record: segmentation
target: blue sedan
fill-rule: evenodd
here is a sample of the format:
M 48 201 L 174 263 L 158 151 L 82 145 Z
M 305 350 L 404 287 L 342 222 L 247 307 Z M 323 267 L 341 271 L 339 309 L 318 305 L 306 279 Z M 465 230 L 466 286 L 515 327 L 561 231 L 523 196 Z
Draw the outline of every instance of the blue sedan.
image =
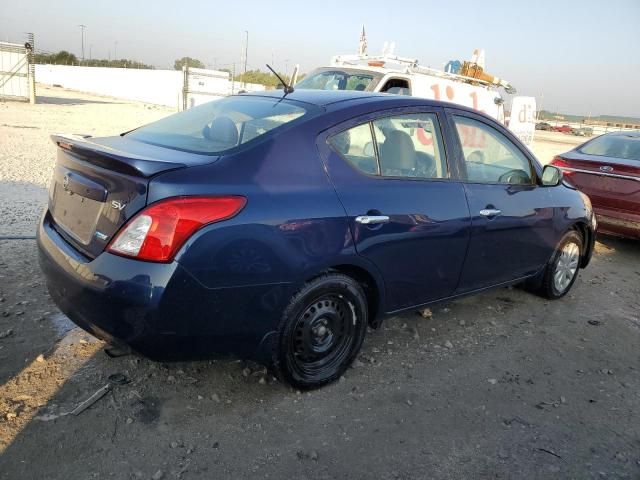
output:
M 520 283 L 552 300 L 566 294 L 592 256 L 596 224 L 588 197 L 563 182 L 561 172 L 554 166 L 543 167 L 505 127 L 477 111 L 430 100 L 365 93 L 298 90 L 292 93 L 241 94 L 200 106 L 115 137 L 53 136 L 58 156 L 48 204 L 38 229 L 40 260 L 52 299 L 78 326 L 114 345 L 124 345 L 154 359 L 195 358 L 213 354 L 229 354 L 262 362 L 284 380 L 300 388 L 316 387 L 338 379 L 358 354 L 368 327 L 378 328 L 384 317 L 499 286 Z

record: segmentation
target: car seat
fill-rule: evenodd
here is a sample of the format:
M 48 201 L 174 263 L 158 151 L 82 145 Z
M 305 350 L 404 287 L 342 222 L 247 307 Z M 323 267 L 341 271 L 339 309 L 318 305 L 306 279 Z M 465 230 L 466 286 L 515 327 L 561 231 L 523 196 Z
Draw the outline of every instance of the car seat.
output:
M 206 125 L 203 129 L 203 137 L 215 142 L 223 144 L 229 148 L 237 145 L 238 143 L 239 137 L 237 128 L 234 122 L 227 116 L 219 116 L 214 119 L 210 126 Z
M 386 132 L 386 137 L 384 142 L 380 147 L 380 162 L 382 171 L 382 175 L 396 176 L 405 174 L 414 170 L 416 166 L 416 151 L 412 140 L 408 133 L 398 130 L 391 130 Z

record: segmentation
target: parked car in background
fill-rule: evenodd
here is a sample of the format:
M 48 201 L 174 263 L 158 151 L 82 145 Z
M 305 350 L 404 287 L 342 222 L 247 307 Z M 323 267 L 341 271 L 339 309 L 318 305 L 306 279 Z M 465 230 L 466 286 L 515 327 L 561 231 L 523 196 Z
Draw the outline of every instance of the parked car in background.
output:
M 564 184 L 556 166 L 542 166 L 511 132 L 495 120 L 469 108 L 420 98 L 353 91 L 296 90 L 231 96 L 181 112 L 117 137 L 55 136 L 57 159 L 48 206 L 37 231 L 40 261 L 52 299 L 76 324 L 108 342 L 126 344 L 141 353 L 156 359 L 197 357 L 214 353 L 232 354 L 265 363 L 281 378 L 300 388 L 316 387 L 339 378 L 357 356 L 369 326 L 377 328 L 384 317 L 498 286 L 520 283 L 550 299 L 564 297 L 590 259 L 594 242 L 594 219 L 588 197 Z
M 553 128 L 549 123 L 543 122 L 538 122 L 535 127 L 536 130 L 548 131 L 552 131 L 554 129 Z
M 585 136 L 585 137 L 594 135 L 593 134 L 593 128 L 591 127 L 582 127 L 578 128 L 574 128 L 571 133 L 576 136 Z
M 572 133 L 573 129 L 571 126 L 567 125 L 563 125 L 561 126 L 557 126 L 553 127 L 553 131 L 559 132 L 562 133 Z
M 559 168 L 564 172 L 566 180 L 589 196 L 597 217 L 600 231 L 611 234 L 635 238 L 640 238 L 640 132 L 614 132 L 597 137 L 561 155 L 555 157 L 551 163 Z

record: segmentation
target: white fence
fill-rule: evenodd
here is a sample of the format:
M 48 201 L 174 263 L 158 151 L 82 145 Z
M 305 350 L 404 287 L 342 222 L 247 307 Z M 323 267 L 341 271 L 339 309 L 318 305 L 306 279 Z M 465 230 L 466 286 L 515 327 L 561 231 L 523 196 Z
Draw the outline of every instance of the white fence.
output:
M 29 101 L 33 94 L 33 86 L 32 72 L 29 61 L 31 49 L 28 50 L 24 45 L 5 42 L 0 42 L 0 98 L 6 98 Z
M 65 88 L 102 95 L 160 105 L 181 109 L 185 103 L 189 107 L 223 96 L 231 94 L 231 83 L 227 72 L 208 70 L 197 70 L 201 75 L 201 80 L 197 80 L 197 86 L 208 93 L 190 97 L 188 102 L 183 102 L 184 82 L 185 76 L 183 71 L 94 67 L 67 66 L 61 65 L 36 65 L 36 78 L 39 83 L 50 85 L 58 85 Z M 261 91 L 266 89 L 262 85 L 246 84 L 245 91 Z M 238 89 L 236 81 L 236 93 Z

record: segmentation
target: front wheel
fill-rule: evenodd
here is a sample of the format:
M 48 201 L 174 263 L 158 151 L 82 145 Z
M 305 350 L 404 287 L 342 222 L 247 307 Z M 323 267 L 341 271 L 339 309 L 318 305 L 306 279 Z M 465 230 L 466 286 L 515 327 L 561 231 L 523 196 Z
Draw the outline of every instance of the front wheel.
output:
M 573 285 L 577 277 L 583 250 L 583 243 L 581 235 L 574 231 L 570 231 L 565 234 L 558 246 L 551 259 L 547 265 L 543 274 L 543 280 L 540 289 L 540 293 L 547 298 L 552 299 L 557 299 L 566 295 Z
M 318 387 L 331 382 L 340 377 L 353 361 L 361 348 L 366 331 L 368 317 L 366 297 L 360 285 L 351 277 L 337 273 L 329 273 L 316 278 L 305 285 L 291 300 L 283 315 L 278 331 L 278 347 L 273 359 L 273 367 L 277 376 L 296 387 L 305 389 Z

